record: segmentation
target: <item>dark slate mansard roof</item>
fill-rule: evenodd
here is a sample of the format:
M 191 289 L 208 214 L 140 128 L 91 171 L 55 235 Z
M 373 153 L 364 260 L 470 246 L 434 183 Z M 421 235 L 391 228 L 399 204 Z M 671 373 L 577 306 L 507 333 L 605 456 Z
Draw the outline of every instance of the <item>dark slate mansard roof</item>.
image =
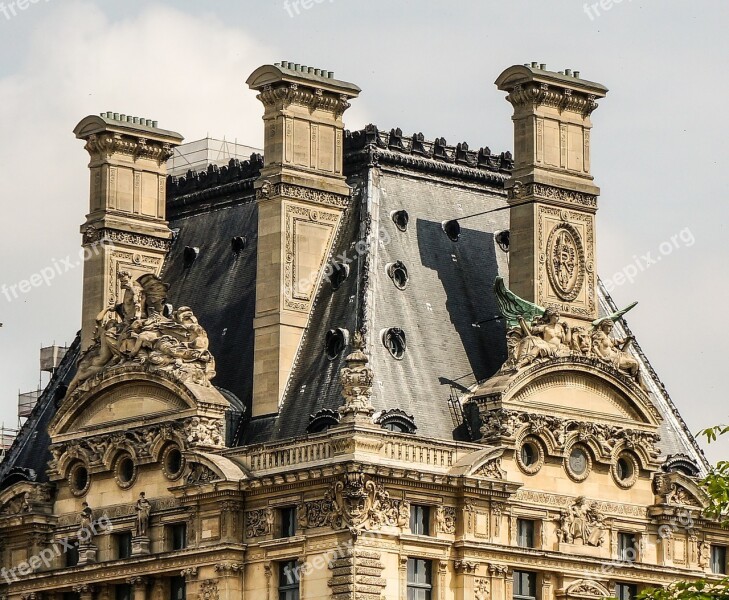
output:
M 209 336 L 211 351 L 217 360 L 215 384 L 244 416 L 230 433 L 231 446 L 265 443 L 306 435 L 310 416 L 323 410 L 335 411 L 341 404 L 339 373 L 350 346 L 331 361 L 324 353 L 324 340 L 329 329 L 363 330 L 375 378 L 372 402 L 377 411 L 398 409 L 414 417 L 418 435 L 434 439 L 469 440 L 457 397 L 496 372 L 506 358 L 505 333 L 492 290 L 496 274 L 508 276 L 508 256 L 495 244 L 494 233 L 510 228 L 508 209 L 469 218 L 464 217 L 507 206 L 504 185 L 512 167 L 511 154 L 492 155 L 488 147 L 474 152 L 464 143 L 449 147 L 443 138 L 428 143 L 420 133 L 406 138 L 398 128 L 384 134 L 372 125 L 345 136 L 345 174 L 354 194 L 336 238 L 330 261 L 348 263 L 350 276 L 336 289 L 325 279 L 317 292 L 309 325 L 300 346 L 279 415 L 250 419 L 252 389 L 257 238 L 257 209 L 253 187 L 264 161 L 256 153 L 247 161 L 231 160 L 228 166 L 168 179 L 168 219 L 175 236 L 161 276 L 171 284 L 169 300 L 176 306 L 190 305 Z M 77 339 L 0 468 L 0 487 L 8 486 L 19 469 L 31 469 L 40 479 L 49 460 L 47 426 L 55 411 L 54 399 L 73 375 L 78 352 Z M 660 444 L 664 455 L 685 455 L 705 470 L 707 462 L 637 342 L 633 349 L 648 377 L 654 402 L 664 418 Z M 391 327 L 404 330 L 408 348 L 400 361 L 392 357 L 381 341 L 381 333 Z M 406 266 L 409 279 L 405 290 L 398 289 L 387 274 L 387 266 L 399 260 Z M 442 222 L 458 218 L 462 228 L 459 240 L 453 243 L 443 231 Z M 404 233 L 394 226 L 392 212 L 407 210 L 410 224 Z M 614 303 L 602 286 L 599 291 L 601 314 L 613 313 Z M 357 251 L 366 240 L 376 240 L 363 255 Z M 630 332 L 626 323 L 621 320 L 618 333 Z M 233 249 L 232 238 L 243 238 L 242 244 Z

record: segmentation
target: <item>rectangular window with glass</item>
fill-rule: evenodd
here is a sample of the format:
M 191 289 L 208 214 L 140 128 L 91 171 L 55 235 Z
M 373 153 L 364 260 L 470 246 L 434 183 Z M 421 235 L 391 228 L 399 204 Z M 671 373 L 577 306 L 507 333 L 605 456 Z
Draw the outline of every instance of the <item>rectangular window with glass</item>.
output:
M 176 523 L 170 525 L 167 527 L 168 543 L 169 548 L 174 551 L 184 549 L 187 547 L 187 530 L 186 523 Z
M 180 576 L 175 576 L 170 579 L 170 600 L 186 600 L 186 583 L 184 577 Z
M 637 551 L 635 545 L 635 537 L 633 533 L 619 532 L 618 535 L 618 559 L 627 562 L 635 562 L 637 558 Z
M 297 514 L 296 507 L 285 507 L 280 509 L 280 538 L 292 537 L 296 535 L 296 524 Z
M 132 553 L 132 532 L 124 532 L 119 534 L 114 534 L 114 540 L 116 548 L 116 558 L 123 559 L 131 557 Z
M 536 582 L 536 574 L 532 572 L 520 571 L 515 570 L 513 573 L 513 598 L 516 600 L 537 600 L 536 591 L 537 587 Z
M 726 553 L 726 546 L 711 545 L 711 569 L 714 574 L 727 574 Z
M 412 534 L 426 536 L 430 535 L 430 507 L 426 506 L 412 504 L 411 506 L 410 519 L 410 529 Z
M 517 519 L 517 542 L 519 547 L 526 548 L 535 548 L 535 523 L 533 520 L 523 519 Z
M 133 600 L 132 586 L 128 584 L 119 584 L 114 586 L 115 590 L 115 600 Z
M 617 600 L 634 600 L 637 596 L 637 587 L 635 584 L 617 583 L 616 586 L 616 596 Z
M 299 569 L 296 561 L 286 561 L 278 564 L 278 577 L 279 583 L 278 590 L 279 594 L 278 596 L 279 600 L 299 600 L 300 596 L 299 577 Z
M 408 560 L 407 567 L 407 600 L 431 600 L 433 588 L 432 583 L 432 562 L 428 560 L 413 558 Z

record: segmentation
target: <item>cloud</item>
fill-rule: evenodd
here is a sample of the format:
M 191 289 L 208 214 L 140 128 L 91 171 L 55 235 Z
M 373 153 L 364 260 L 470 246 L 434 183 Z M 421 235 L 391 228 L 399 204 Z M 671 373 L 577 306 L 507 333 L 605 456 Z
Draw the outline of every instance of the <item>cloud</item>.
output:
M 88 209 L 88 158 L 81 141 L 75 139 L 71 130 L 84 115 L 110 110 L 157 119 L 161 127 L 178 131 L 189 141 L 206 136 L 234 138 L 259 148 L 262 142 L 261 106 L 244 81 L 258 65 L 278 55 L 263 43 L 241 30 L 212 17 L 190 16 L 168 7 L 152 6 L 114 23 L 96 6 L 86 1 L 36 5 L 32 17 L 39 17 L 23 59 L 12 75 L 0 79 L 0 137 L 0 160 L 4 173 L 0 235 L 0 251 L 4 257 L 0 269 L 0 284 L 11 285 L 67 256 L 76 257 L 80 246 L 79 228 Z M 50 286 L 42 285 L 10 302 L 0 295 L 0 342 L 4 359 L 0 363 L 1 392 L 6 400 L 12 398 L 19 386 L 31 387 L 37 378 L 37 354 L 40 343 L 71 341 L 80 325 L 81 271 L 79 267 L 56 278 Z M 14 422 L 15 408 L 5 403 L 0 418 Z

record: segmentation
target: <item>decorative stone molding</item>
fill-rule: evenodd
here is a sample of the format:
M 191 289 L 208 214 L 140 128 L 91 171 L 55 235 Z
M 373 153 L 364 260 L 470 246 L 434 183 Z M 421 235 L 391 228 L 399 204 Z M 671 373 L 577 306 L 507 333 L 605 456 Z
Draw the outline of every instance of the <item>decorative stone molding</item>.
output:
M 602 547 L 605 543 L 607 527 L 604 514 L 598 508 L 595 502 L 590 502 L 584 497 L 580 495 L 574 502 L 568 511 L 564 510 L 560 513 L 556 534 L 559 542 L 563 544 L 584 545 L 596 547 Z
M 108 243 L 111 245 L 127 245 L 136 248 L 150 248 L 168 253 L 172 241 L 153 236 L 135 233 L 109 228 L 102 228 L 98 229 L 90 225 L 83 228 L 83 245 L 91 244 Z
M 457 572 L 469 574 L 474 574 L 478 567 L 478 563 L 470 561 L 464 560 L 458 560 L 454 562 L 454 567 Z
M 331 588 L 333 600 L 348 600 L 352 598 L 379 598 L 383 596 L 386 585 L 386 580 L 383 576 L 384 566 L 381 560 L 381 554 L 377 551 L 351 548 L 347 548 L 343 553 L 329 563 L 332 575 L 327 584 Z
M 307 201 L 317 205 L 323 205 L 338 208 L 347 208 L 350 203 L 350 197 L 345 195 L 328 192 L 307 187 L 284 183 L 280 183 L 272 184 L 268 182 L 264 182 L 262 186 L 256 190 L 256 200 L 262 200 L 271 197 L 279 196 L 292 199 Z
M 517 109 L 526 106 L 534 107 L 543 106 L 557 108 L 561 111 L 577 113 L 584 117 L 589 116 L 597 107 L 596 97 L 591 94 L 587 94 L 538 82 L 530 82 L 516 85 L 507 96 L 507 100 Z
M 345 359 L 345 365 L 340 372 L 340 379 L 344 401 L 344 405 L 339 408 L 342 423 L 348 422 L 370 424 L 374 410 L 370 401 L 374 376 L 372 369 L 368 366 L 369 360 L 364 351 L 364 340 L 361 331 L 356 331 L 353 337 L 352 351 Z
M 160 165 L 168 160 L 173 154 L 173 148 L 170 144 L 151 141 L 147 138 L 117 133 L 106 133 L 102 134 L 91 134 L 87 139 L 85 148 L 93 158 L 107 158 L 115 154 L 121 154 L 131 156 L 135 159 L 147 159 L 154 160 Z
M 477 578 L 474 583 L 474 600 L 490 600 L 490 581 L 486 578 Z
M 530 436 L 537 438 L 543 442 L 554 456 L 560 456 L 575 443 L 588 444 L 605 462 L 612 461 L 616 452 L 622 449 L 640 449 L 648 460 L 657 460 L 661 450 L 656 446 L 660 440 L 659 434 L 637 429 L 545 415 L 502 408 L 493 410 L 482 410 L 481 415 L 481 441 L 488 444 L 497 444 L 505 442 L 522 443 Z M 534 441 L 541 448 L 540 442 Z
M 235 562 L 229 562 L 225 561 L 227 562 L 217 563 L 214 567 L 215 571 L 222 574 L 226 575 L 235 574 L 241 574 L 244 572 L 245 566 L 243 563 Z
M 266 536 L 271 534 L 274 520 L 274 513 L 272 509 L 268 508 L 245 511 L 245 533 L 247 538 L 253 538 Z
M 438 506 L 436 512 L 436 520 L 437 532 L 451 535 L 456 533 L 457 513 L 455 507 L 442 506 Z
M 324 499 L 305 502 L 304 507 L 298 511 L 299 523 L 304 528 L 311 528 L 329 526 L 335 529 L 348 528 L 354 530 L 368 529 L 375 530 L 384 527 L 406 527 L 409 521 L 410 505 L 405 501 L 392 499 L 382 485 L 366 477 L 361 473 L 347 473 L 344 479 L 334 483 L 326 493 Z
M 509 200 L 519 200 L 530 198 L 555 202 L 562 203 L 566 206 L 575 206 L 581 209 L 597 210 L 597 196 L 557 187 L 538 183 L 531 183 L 523 184 L 517 181 L 508 191 Z
M 502 480 L 506 478 L 506 472 L 501 467 L 502 457 L 496 457 L 483 465 L 474 472 L 473 475 L 479 477 L 483 477 Z
M 175 421 L 144 427 L 136 427 L 108 434 L 86 437 L 69 442 L 51 445 L 52 459 L 49 463 L 49 472 L 53 480 L 64 476 L 73 461 L 80 461 L 96 472 L 111 471 L 121 453 L 125 452 L 136 462 L 148 462 L 160 459 L 159 452 L 173 441 L 183 450 L 195 448 L 219 448 L 224 446 L 223 431 L 223 423 L 222 419 L 194 416 L 181 421 Z
M 198 597 L 201 600 L 219 600 L 218 581 L 212 579 L 208 579 L 200 582 L 199 592 Z

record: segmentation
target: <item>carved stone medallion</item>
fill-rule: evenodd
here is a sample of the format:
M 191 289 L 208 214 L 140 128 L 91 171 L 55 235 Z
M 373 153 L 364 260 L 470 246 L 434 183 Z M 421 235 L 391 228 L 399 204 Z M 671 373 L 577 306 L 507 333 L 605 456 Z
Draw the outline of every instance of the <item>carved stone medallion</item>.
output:
M 559 298 L 567 302 L 573 301 L 579 294 L 583 286 L 585 275 L 585 261 L 583 245 L 578 231 L 571 224 L 563 222 L 555 226 L 550 233 L 547 243 L 547 257 L 546 263 L 548 276 L 553 289 Z

